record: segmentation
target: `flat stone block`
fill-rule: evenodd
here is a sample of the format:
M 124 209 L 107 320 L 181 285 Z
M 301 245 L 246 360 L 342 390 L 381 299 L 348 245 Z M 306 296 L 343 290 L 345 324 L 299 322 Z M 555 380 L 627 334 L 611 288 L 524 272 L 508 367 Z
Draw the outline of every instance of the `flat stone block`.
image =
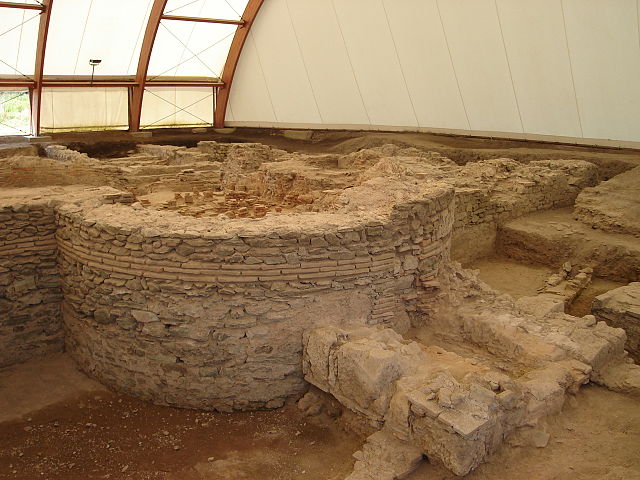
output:
M 310 130 L 283 130 L 282 135 L 286 138 L 297 140 L 311 140 L 314 132 Z
M 139 138 L 152 138 L 153 136 L 153 132 L 147 131 L 142 131 L 140 132 L 130 132 L 130 134 L 132 137 Z
M 24 138 L 30 143 L 45 143 L 50 142 L 53 140 L 51 136 L 25 136 Z

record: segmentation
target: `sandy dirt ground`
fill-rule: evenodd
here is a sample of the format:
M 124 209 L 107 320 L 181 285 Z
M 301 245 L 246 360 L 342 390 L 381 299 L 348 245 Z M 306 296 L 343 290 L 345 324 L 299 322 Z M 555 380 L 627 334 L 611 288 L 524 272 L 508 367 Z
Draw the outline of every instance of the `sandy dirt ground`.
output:
M 68 357 L 61 355 L 47 359 L 0 370 L 0 393 L 2 412 L 0 424 L 0 479 L 95 480 L 239 480 L 246 479 L 287 480 L 291 479 L 342 480 L 353 466 L 352 453 L 360 447 L 363 437 L 343 431 L 339 420 L 305 418 L 293 404 L 279 410 L 227 414 L 191 411 L 156 406 L 108 391 L 79 372 Z M 587 386 L 568 402 L 562 414 L 537 427 L 551 434 L 547 448 L 507 444 L 467 478 L 480 480 L 525 478 L 530 480 L 583 479 L 631 480 L 640 478 L 640 401 L 593 386 Z M 457 478 L 441 466 L 424 463 L 408 480 L 440 480 Z
M 464 267 L 479 271 L 479 278 L 497 291 L 509 294 L 515 299 L 525 296 L 532 296 L 538 294 L 538 289 L 542 287 L 546 281 L 556 270 L 544 265 L 526 264 L 509 258 L 496 256 L 479 259 Z M 593 278 L 591 283 L 574 301 L 565 312 L 575 316 L 582 317 L 591 313 L 591 306 L 594 298 L 610 290 L 626 285 L 626 283 L 618 282 L 597 278 Z
M 336 422 L 327 417 L 319 422 L 305 418 L 293 404 L 277 411 L 237 412 L 232 414 L 201 412 L 156 406 L 105 389 L 79 372 L 68 357 L 61 355 L 49 359 L 0 370 L 0 396 L 3 408 L 0 426 L 0 479 L 92 480 L 96 479 L 167 480 L 227 480 L 256 479 L 275 480 L 304 479 L 319 480 L 342 479 L 350 472 L 353 464 L 352 454 L 362 444 L 362 438 L 345 433 Z
M 473 262 L 464 267 L 473 270 L 478 270 L 480 279 L 496 290 L 510 295 L 515 299 L 525 296 L 537 295 L 538 291 L 545 283 L 549 276 L 555 273 L 555 269 L 546 266 L 530 264 L 526 264 L 504 257 L 487 257 Z
M 538 294 L 538 290 L 552 274 L 556 273 L 555 269 L 543 265 L 527 264 L 505 257 L 487 257 L 475 261 L 464 267 L 480 272 L 480 279 L 494 289 L 500 292 L 507 293 L 516 299 L 527 296 Z M 594 277 L 589 285 L 573 302 L 567 310 L 568 314 L 578 317 L 583 317 L 591 313 L 591 306 L 594 298 L 616 288 L 622 287 L 627 284 Z

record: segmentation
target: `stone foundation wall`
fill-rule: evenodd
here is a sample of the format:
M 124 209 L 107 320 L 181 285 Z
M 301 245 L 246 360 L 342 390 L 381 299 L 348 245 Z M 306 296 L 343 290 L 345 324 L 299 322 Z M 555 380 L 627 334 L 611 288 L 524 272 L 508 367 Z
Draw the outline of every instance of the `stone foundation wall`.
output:
M 97 186 L 111 183 L 109 176 L 92 166 L 38 157 L 14 157 L 0 162 L 0 188 L 33 187 L 41 187 L 54 185 L 63 186 L 84 184 Z
M 62 291 L 60 274 L 57 261 L 56 223 L 55 210 L 64 202 L 69 204 L 90 200 L 93 205 L 120 203 L 131 203 L 132 195 L 106 187 L 98 188 L 78 187 L 52 187 L 54 188 L 0 189 L 0 281 L 0 367 L 19 363 L 63 349 L 63 332 L 61 316 Z
M 489 175 L 491 164 L 496 164 L 496 175 L 500 175 L 500 168 L 506 169 L 504 180 L 496 182 L 493 186 L 487 184 L 485 179 L 479 179 L 480 186 L 457 186 L 455 197 L 456 209 L 453 241 L 452 246 L 452 257 L 463 264 L 487 255 L 493 251 L 498 226 L 508 221 L 530 213 L 573 205 L 582 188 L 597 184 L 597 168 L 591 163 L 580 161 L 535 161 L 523 166 L 507 158 L 497 160 L 481 162 Z M 464 168 L 471 170 L 478 167 L 478 164 L 473 164 Z M 523 170 L 518 175 L 511 172 L 517 169 Z
M 531 212 L 573 205 L 582 188 L 596 184 L 598 170 L 590 163 L 579 161 L 536 161 L 525 167 L 518 164 L 509 167 L 523 169 L 522 175 L 509 174 L 505 179 L 506 188 L 498 184 L 492 187 L 485 185 L 475 187 L 457 187 L 456 192 L 456 220 L 454 228 L 458 229 L 483 224 L 501 222 L 520 217 Z
M 344 189 L 358 184 L 358 177 L 370 174 L 368 166 L 378 171 L 372 175 L 389 178 L 402 171 L 425 182 L 445 181 L 456 189 L 456 208 L 452 257 L 464 264 L 493 252 L 497 227 L 507 221 L 532 212 L 572 205 L 582 189 L 596 184 L 598 173 L 596 165 L 578 160 L 555 160 L 534 161 L 524 164 L 508 159 L 487 160 L 458 167 L 449 160 L 436 154 L 426 154 L 413 149 L 399 149 L 392 146 L 366 150 L 345 156 L 334 155 L 314 156 L 292 154 L 260 144 L 238 144 L 203 141 L 195 148 L 158 145 L 138 145 L 138 155 L 101 162 L 59 145 L 46 146 L 47 159 L 16 158 L 0 163 L 0 186 L 74 185 L 108 185 L 143 195 L 168 190 L 176 192 L 217 191 L 224 187 L 225 191 L 251 192 L 266 199 L 296 204 L 329 203 Z
M 62 350 L 63 342 L 60 303 L 62 296 L 56 259 L 55 220 L 53 207 L 44 204 L 33 203 L 8 206 L 0 206 L 0 249 L 0 367 L 18 363 L 48 353 Z
M 408 341 L 388 329 L 360 328 L 342 328 L 331 326 L 307 331 L 304 338 L 304 376 L 310 383 L 331 394 L 345 406 L 367 418 L 370 422 L 425 453 L 431 463 L 441 463 L 456 475 L 463 476 L 483 462 L 514 429 L 527 425 L 535 425 L 546 415 L 558 413 L 562 406 L 566 389 L 573 392 L 589 379 L 590 367 L 578 361 L 559 359 L 555 364 L 531 371 L 526 376 L 513 378 L 476 360 L 472 361 L 436 347 L 428 347 Z
M 625 286 L 609 291 L 595 298 L 592 305 L 592 313 L 598 320 L 606 322 L 611 327 L 624 329 L 627 336 L 625 347 L 631 357 L 636 362 L 640 362 L 640 283 L 635 282 Z
M 305 388 L 302 371 L 302 333 L 312 326 L 349 323 L 382 324 L 403 330 L 409 327 L 409 317 L 416 309 L 416 286 L 434 279 L 448 254 L 453 214 L 453 190 L 441 188 L 397 205 L 389 213 L 279 215 L 257 220 L 233 220 L 223 227 L 171 214 L 117 205 L 88 209 L 65 205 L 57 208 L 57 236 L 64 293 L 63 312 L 67 349 L 85 370 L 112 387 L 158 403 L 197 408 L 225 410 L 276 407 Z
M 9 157 L 20 156 L 36 156 L 38 153 L 38 146 L 31 144 L 13 144 L 9 143 L 0 145 L 0 159 Z
M 90 158 L 87 154 L 79 152 L 62 145 L 53 144 L 51 145 L 46 145 L 44 148 L 45 155 L 49 158 L 64 162 L 69 162 L 86 163 L 90 164 L 94 163 L 94 160 Z
M 576 201 L 575 213 L 576 219 L 593 228 L 606 232 L 624 234 L 640 237 L 640 198 L 638 194 L 640 183 L 640 167 L 636 167 L 609 180 L 600 184 L 594 188 L 587 188 L 579 195 Z

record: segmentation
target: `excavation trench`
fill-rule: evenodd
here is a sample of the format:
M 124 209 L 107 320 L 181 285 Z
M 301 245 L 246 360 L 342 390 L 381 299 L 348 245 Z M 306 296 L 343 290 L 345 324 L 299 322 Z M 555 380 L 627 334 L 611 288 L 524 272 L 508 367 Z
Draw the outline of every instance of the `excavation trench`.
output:
M 624 324 L 640 269 L 640 246 L 634 225 L 635 199 L 629 195 L 637 175 L 632 164 L 544 157 L 512 159 L 458 154 L 452 162 L 445 151 L 416 145 L 330 141 L 326 152 L 294 153 L 244 139 L 240 142 L 190 141 L 183 145 L 53 145 L 1 159 L 0 217 L 6 227 L 1 234 L 0 374 L 13 381 L 39 360 L 48 374 L 28 382 L 39 387 L 23 399 L 27 406 L 0 424 L 12 444 L 0 444 L 0 467 L 21 479 L 47 471 L 55 478 L 77 478 L 88 471 L 113 478 L 238 478 L 238 471 L 249 478 L 258 470 L 274 478 L 362 478 L 373 470 L 392 478 L 426 456 L 442 479 L 471 472 L 471 478 L 488 478 L 495 467 L 482 462 L 507 455 L 501 438 L 531 447 L 531 425 L 537 425 L 534 436 L 559 435 L 553 420 L 574 394 L 596 404 L 612 392 L 579 393 L 582 384 L 591 381 L 637 395 L 636 377 L 623 349 L 635 356 L 636 326 Z M 44 400 L 39 390 L 56 382 L 56 367 L 45 359 L 61 353 L 63 383 L 85 386 Z M 79 438 L 114 455 L 109 462 L 99 454 L 81 461 L 69 460 L 85 451 Z M 402 455 L 386 451 L 380 435 L 391 435 Z M 47 438 L 70 442 L 70 450 L 53 451 Z M 69 358 L 99 383 L 85 384 Z M 22 402 L 6 388 L 7 410 Z M 128 420 L 148 416 L 158 420 L 145 425 Z M 349 456 L 367 438 L 354 466 Z M 623 204 L 631 219 L 613 217 Z M 611 195 L 612 208 L 593 199 Z M 166 449 L 166 461 L 148 453 Z M 561 447 L 545 455 L 555 462 Z M 209 437 L 234 439 L 207 444 Z

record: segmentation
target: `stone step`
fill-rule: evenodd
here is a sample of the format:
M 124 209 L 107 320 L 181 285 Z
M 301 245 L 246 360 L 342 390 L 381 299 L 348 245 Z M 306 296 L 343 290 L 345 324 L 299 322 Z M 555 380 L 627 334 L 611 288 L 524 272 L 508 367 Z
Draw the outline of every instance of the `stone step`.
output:
M 624 282 L 640 281 L 640 240 L 630 235 L 611 233 L 596 230 L 574 219 L 573 210 L 569 209 L 550 210 L 529 215 L 510 221 L 499 227 L 496 243 L 496 252 L 509 257 L 526 262 L 548 265 L 557 268 L 567 261 L 586 267 L 593 267 L 595 277 Z
M 635 282 L 620 288 L 609 291 L 595 298 L 593 304 L 593 313 L 597 319 L 605 322 L 612 327 L 624 329 L 627 334 L 627 339 L 626 348 L 631 356 L 636 362 L 640 362 L 640 283 Z
M 602 367 L 621 356 L 621 351 L 611 352 L 615 340 L 608 337 L 619 332 L 602 325 L 586 326 L 576 335 L 566 335 L 552 322 L 549 334 L 538 339 L 540 344 L 548 344 L 553 351 L 522 375 L 509 375 L 481 363 L 443 350 L 407 341 L 390 329 L 365 327 L 322 327 L 305 332 L 303 336 L 304 349 L 303 370 L 307 381 L 335 397 L 342 404 L 423 453 L 433 462 L 441 463 L 457 475 L 465 475 L 484 461 L 502 441 L 518 428 L 534 424 L 542 418 L 560 412 L 566 393 L 574 392 L 589 379 L 592 367 Z M 351 478 L 361 480 L 371 478 L 389 479 L 412 466 L 412 461 L 403 460 L 396 466 L 393 462 L 385 468 L 376 465 L 384 460 L 386 453 L 378 449 L 378 461 L 370 462 L 370 449 L 377 450 L 373 441 L 359 454 L 357 468 Z M 513 339 L 514 353 L 519 353 L 536 335 L 524 335 Z M 378 477 L 367 477 L 366 466 L 386 473 Z M 586 336 L 591 347 L 581 345 Z M 415 450 L 407 458 L 416 460 Z

